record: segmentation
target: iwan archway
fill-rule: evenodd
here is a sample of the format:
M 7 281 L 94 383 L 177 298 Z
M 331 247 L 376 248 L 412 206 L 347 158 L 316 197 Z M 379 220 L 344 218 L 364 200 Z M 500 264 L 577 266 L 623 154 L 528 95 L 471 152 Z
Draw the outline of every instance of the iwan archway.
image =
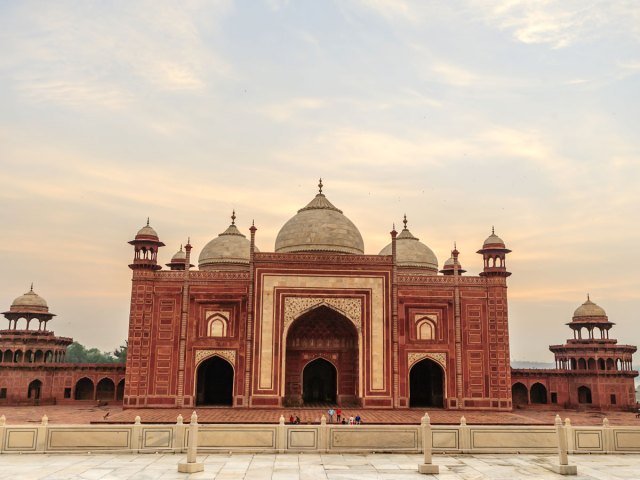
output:
M 421 407 L 444 408 L 444 393 L 445 377 L 444 372 L 441 366 L 431 359 L 426 358 L 412 365 L 410 372 L 410 407 Z
M 232 365 L 226 360 L 216 355 L 209 358 L 201 362 L 198 367 L 196 375 L 197 379 L 196 384 L 196 406 L 231 406 L 233 402 L 233 394 L 234 372 Z
M 289 405 L 306 405 L 324 403 L 348 405 L 357 403 L 359 374 L 358 369 L 358 333 L 353 323 L 340 313 L 324 305 L 316 308 L 302 315 L 291 324 L 286 337 L 285 380 L 285 393 L 284 404 Z

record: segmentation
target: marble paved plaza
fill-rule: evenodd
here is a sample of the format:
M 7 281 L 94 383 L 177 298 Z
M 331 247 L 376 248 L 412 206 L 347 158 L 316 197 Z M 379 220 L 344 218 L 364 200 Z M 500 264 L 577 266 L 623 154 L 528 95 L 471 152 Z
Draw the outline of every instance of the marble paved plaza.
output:
M 357 455 L 353 454 L 232 454 L 201 455 L 197 458 L 205 464 L 205 472 L 190 475 L 177 473 L 177 464 L 185 459 L 185 455 L 159 454 L 30 455 L 2 454 L 0 458 L 0 479 L 43 480 L 81 479 L 90 480 L 128 479 L 143 480 L 150 479 L 283 480 L 362 480 L 387 479 L 498 480 L 536 479 L 541 480 L 565 478 L 611 480 L 640 478 L 640 455 L 588 455 L 572 456 L 569 462 L 578 466 L 578 477 L 563 477 L 544 468 L 558 458 L 546 455 L 474 455 L 434 456 L 435 463 L 440 464 L 440 474 L 432 476 L 417 474 L 417 465 L 422 460 L 422 455 L 390 454 Z

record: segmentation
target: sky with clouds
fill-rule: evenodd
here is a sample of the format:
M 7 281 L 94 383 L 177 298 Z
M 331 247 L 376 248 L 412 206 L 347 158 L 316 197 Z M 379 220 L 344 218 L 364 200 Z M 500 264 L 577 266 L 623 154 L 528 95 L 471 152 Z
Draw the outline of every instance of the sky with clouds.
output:
M 195 254 L 227 226 L 234 207 L 244 232 L 255 218 L 259 249 L 271 252 L 280 226 L 315 195 L 318 176 L 324 179 L 326 196 L 360 228 L 367 253 L 376 254 L 388 243 L 391 227 L 406 211 L 411 231 L 434 250 L 442 265 L 456 240 L 463 266 L 473 275 L 481 270 L 481 257 L 475 253 L 493 226 L 514 252 L 508 257 L 512 359 L 550 361 L 547 344 L 563 342 L 570 334 L 565 324 L 588 292 L 617 325 L 612 333 L 623 343 L 640 344 L 640 135 L 640 7 L 635 0 L 455 0 L 215 1 L 58 2 L 6 1 L 0 3 L 0 307 L 4 309 L 34 281 L 34 290 L 47 299 L 56 317 L 50 328 L 90 346 L 111 350 L 127 337 L 132 249 L 127 243 L 148 217 L 166 245 L 160 256 L 164 264 L 190 235 Z

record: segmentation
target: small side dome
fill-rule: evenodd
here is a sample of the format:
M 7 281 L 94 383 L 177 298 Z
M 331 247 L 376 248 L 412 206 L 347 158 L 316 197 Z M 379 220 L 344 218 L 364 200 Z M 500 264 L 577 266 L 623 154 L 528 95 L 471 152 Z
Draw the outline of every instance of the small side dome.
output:
M 445 275 L 455 275 L 455 265 L 457 261 L 458 273 L 462 274 L 466 272 L 463 268 L 460 262 L 455 258 L 459 253 L 454 243 L 454 249 L 452 252 L 452 256 L 444 262 L 442 270 L 439 272 Z
M 592 318 L 593 317 L 607 317 L 605 310 L 590 300 L 589 296 L 587 296 L 587 300 L 575 310 L 573 316 L 574 320 L 577 319 L 582 319 L 586 317 Z
M 199 256 L 199 269 L 204 270 L 208 270 L 227 269 L 234 266 L 243 266 L 249 264 L 250 250 L 250 241 L 239 231 L 235 225 L 235 210 L 232 215 L 232 222 L 226 230 L 206 244 Z M 259 251 L 256 247 L 254 251 Z
M 319 181 L 319 192 L 314 199 L 289 220 L 285 224 L 278 233 L 275 244 L 275 252 L 282 253 L 309 252 L 326 252 L 350 254 L 364 254 L 364 242 L 358 229 L 345 215 L 328 200 L 322 192 L 322 180 Z
M 30 291 L 16 298 L 11 304 L 10 311 L 15 312 L 19 312 L 29 310 L 35 310 L 44 312 L 48 312 L 48 305 L 44 298 L 40 296 L 33 291 L 33 285 L 32 283 Z
M 426 270 L 429 274 L 436 275 L 438 271 L 438 263 L 437 258 L 432 250 L 426 245 L 418 240 L 420 239 L 413 236 L 407 227 L 406 214 L 403 221 L 404 227 L 400 234 L 396 238 L 396 262 L 399 267 L 404 267 L 417 268 Z M 390 243 L 381 250 L 379 255 L 392 255 L 392 244 Z
M 186 262 L 186 253 L 183 249 L 182 245 L 181 244 L 179 251 L 174 254 L 171 260 L 171 262 L 182 262 L 182 263 Z
M 146 225 L 141 228 L 137 233 L 135 237 L 136 240 L 159 240 L 158 234 L 149 224 L 149 219 L 148 217 Z
M 505 244 L 503 240 L 498 236 L 495 233 L 494 227 L 492 227 L 492 232 L 490 236 L 484 241 L 483 246 L 484 249 L 491 248 L 505 248 Z

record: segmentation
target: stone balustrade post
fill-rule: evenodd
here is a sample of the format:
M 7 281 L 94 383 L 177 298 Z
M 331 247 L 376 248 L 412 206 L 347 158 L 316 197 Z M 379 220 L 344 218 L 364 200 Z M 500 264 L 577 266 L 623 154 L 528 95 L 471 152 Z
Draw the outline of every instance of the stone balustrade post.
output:
M 559 461 L 558 465 L 552 465 L 551 468 L 553 472 L 563 475 L 577 475 L 577 466 L 568 464 L 568 447 L 567 443 L 566 430 L 559 415 L 556 415 L 555 424 L 558 441 L 558 449 Z
M 277 447 L 279 453 L 284 453 L 286 448 L 286 432 L 285 419 L 282 414 L 279 419 L 278 429 L 277 436 Z
M 611 453 L 614 449 L 613 432 L 610 426 L 609 420 L 605 417 L 603 420 L 603 451 L 606 453 Z
M 321 452 L 327 452 L 328 448 L 328 439 L 327 432 L 328 434 L 327 420 L 324 414 L 323 414 L 320 421 L 319 432 L 319 448 Z
M 2 452 L 5 444 L 5 431 L 6 419 L 5 415 L 1 415 L 0 418 L 0 452 Z
M 136 415 L 134 419 L 134 424 L 132 429 L 131 448 L 132 453 L 138 453 L 141 447 L 141 438 L 142 434 L 141 417 Z
M 197 413 L 193 411 L 188 429 L 188 437 L 187 460 L 186 462 L 180 462 L 178 465 L 178 472 L 185 473 L 194 473 L 204 471 L 204 464 L 197 461 L 198 433 Z
M 178 414 L 176 421 L 176 423 L 173 428 L 173 449 L 175 453 L 181 453 L 184 448 L 184 436 L 185 428 L 182 415 Z
M 575 440 L 573 431 L 573 427 L 571 421 L 569 417 L 566 417 L 564 423 L 567 441 L 567 450 L 570 455 L 576 452 L 575 445 Z
M 48 418 L 46 414 L 44 414 L 41 419 L 41 422 L 37 429 L 36 446 L 36 452 L 44 452 L 46 447 L 46 441 L 48 425 Z
M 419 465 L 418 468 L 419 473 L 424 474 L 439 474 L 439 466 L 432 463 L 432 432 L 429 415 L 426 412 L 421 421 L 422 435 L 422 440 L 424 455 L 424 463 Z
M 466 418 L 463 415 L 460 419 L 459 434 L 459 447 L 462 453 L 469 453 L 471 450 L 471 444 L 470 429 L 467 424 Z

